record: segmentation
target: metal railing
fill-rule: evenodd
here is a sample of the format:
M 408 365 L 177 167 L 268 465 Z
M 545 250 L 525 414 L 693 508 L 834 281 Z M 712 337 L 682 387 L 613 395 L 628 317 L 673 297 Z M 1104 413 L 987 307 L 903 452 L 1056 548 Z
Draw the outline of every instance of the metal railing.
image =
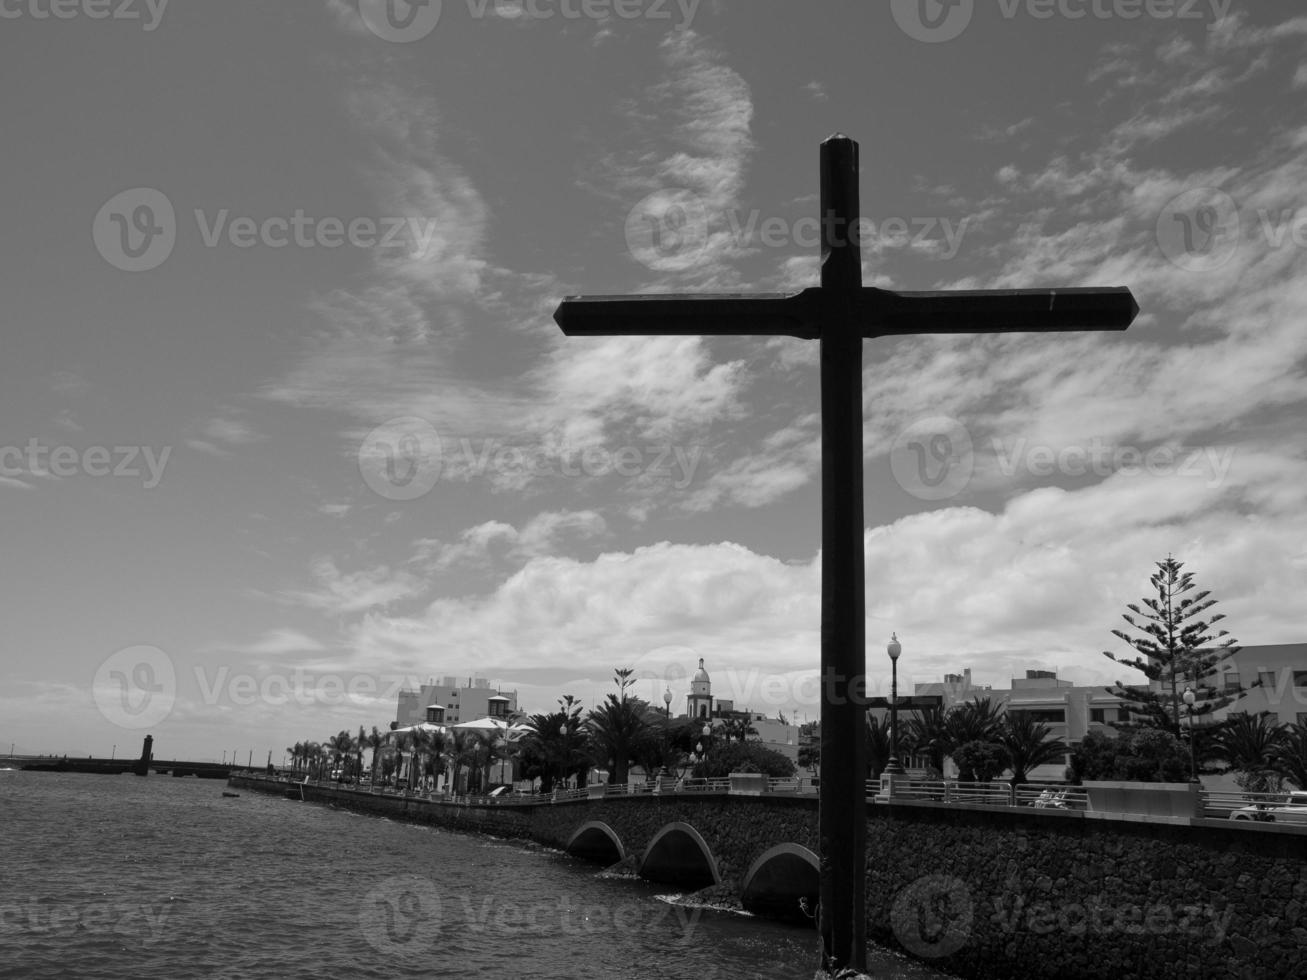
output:
M 1088 810 L 1088 795 L 1085 789 L 1064 784 L 1030 783 L 1019 784 L 1014 788 L 1009 782 L 970 782 L 942 779 L 921 779 L 908 777 L 894 779 L 892 798 L 898 800 L 910 800 L 956 804 L 1074 810 Z M 880 780 L 867 780 L 867 797 L 882 800 L 887 797 Z
M 1307 797 L 1291 792 L 1261 793 L 1238 791 L 1202 791 L 1200 795 L 1202 803 L 1202 815 L 1211 818 L 1233 819 L 1237 821 L 1266 822 L 1285 822 L 1307 824 Z

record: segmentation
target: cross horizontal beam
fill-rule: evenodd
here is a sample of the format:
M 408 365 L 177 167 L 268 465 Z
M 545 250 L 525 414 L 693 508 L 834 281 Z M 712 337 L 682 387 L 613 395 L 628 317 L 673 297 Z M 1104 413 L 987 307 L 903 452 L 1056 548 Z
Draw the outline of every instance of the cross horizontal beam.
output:
M 565 335 L 572 336 L 695 335 L 786 335 L 815 340 L 819 335 L 815 316 L 817 312 L 806 296 L 814 290 L 805 290 L 799 293 L 701 294 L 645 294 L 566 297 L 556 310 L 554 318 Z
M 567 336 L 695 335 L 782 335 L 814 340 L 820 337 L 823 323 L 842 322 L 846 315 L 860 325 L 863 338 L 895 335 L 1102 330 L 1126 330 L 1140 311 L 1128 287 L 1045 289 L 900 292 L 871 287 L 859 288 L 847 314 L 828 309 L 828 293 L 818 286 L 795 293 L 717 294 L 643 294 L 619 296 L 576 296 L 566 298 L 555 311 L 555 320 Z M 838 293 L 829 296 L 829 301 L 839 302 Z

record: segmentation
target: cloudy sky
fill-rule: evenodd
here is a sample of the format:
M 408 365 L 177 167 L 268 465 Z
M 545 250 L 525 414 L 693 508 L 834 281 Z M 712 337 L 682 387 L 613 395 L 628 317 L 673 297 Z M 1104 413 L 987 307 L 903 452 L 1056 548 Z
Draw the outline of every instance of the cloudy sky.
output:
M 0 736 L 21 751 L 134 752 L 148 730 L 161 757 L 277 752 L 293 741 L 390 721 L 400 684 L 439 675 L 483 675 L 540 711 L 568 692 L 592 704 L 619 665 L 636 666 L 642 696 L 685 695 L 685 673 L 706 657 L 719 695 L 816 718 L 820 570 L 817 344 L 793 339 L 563 338 L 550 315 L 564 294 L 669 291 L 787 291 L 815 284 L 818 143 L 837 130 L 861 142 L 864 282 L 906 289 L 1127 285 L 1143 310 L 1128 333 L 898 338 L 867 342 L 864 352 L 868 655 L 872 689 L 886 683 L 885 641 L 897 630 L 908 684 L 966 668 L 995 686 L 1036 666 L 1091 684 L 1121 676 L 1104 656 L 1124 605 L 1145 595 L 1153 563 L 1173 553 L 1217 599 L 1242 644 L 1303 641 L 1307 562 L 1303 366 L 1307 348 L 1307 20 L 1288 4 L 1114 0 L 782 3 L 771 0 L 484 0 L 171 3 L 22 0 L 0 19 L 0 171 L 7 216 L 0 228 L 0 531 L 4 546 Z

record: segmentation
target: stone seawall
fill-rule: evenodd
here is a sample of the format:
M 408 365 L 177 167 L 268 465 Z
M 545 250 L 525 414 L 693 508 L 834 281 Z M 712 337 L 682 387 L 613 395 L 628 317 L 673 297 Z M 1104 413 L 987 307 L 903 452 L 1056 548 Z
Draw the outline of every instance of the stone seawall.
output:
M 1162 822 L 1085 814 L 898 804 L 870 809 L 867 862 L 869 937 L 885 945 L 897 945 L 952 972 L 969 977 L 1152 978 L 1307 978 L 1307 833 L 1294 828 L 1245 827 L 1218 820 Z
M 1056 977 L 1060 980 L 1186 978 L 1307 978 L 1307 828 L 1233 825 L 1228 821 L 1143 819 L 1064 811 L 904 802 L 869 806 L 866 864 L 869 939 L 899 949 L 958 976 L 980 978 Z M 626 854 L 640 856 L 668 825 L 691 826 L 705 843 L 724 888 L 738 890 L 752 865 L 777 844 L 793 844 L 817 852 L 816 800 L 800 797 L 687 796 L 607 798 L 525 806 L 468 806 L 305 786 L 304 799 L 455 829 L 523 839 L 562 849 L 584 824 L 601 824 L 619 838 Z M 282 794 L 289 786 L 233 777 L 232 785 Z

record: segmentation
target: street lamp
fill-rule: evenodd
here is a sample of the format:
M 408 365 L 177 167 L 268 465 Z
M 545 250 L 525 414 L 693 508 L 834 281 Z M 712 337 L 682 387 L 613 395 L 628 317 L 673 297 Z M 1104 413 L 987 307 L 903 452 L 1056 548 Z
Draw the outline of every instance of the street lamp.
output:
M 663 698 L 665 705 L 666 717 L 670 720 L 670 704 L 673 698 L 669 686 L 665 691 Z
M 888 775 L 903 775 L 905 771 L 899 762 L 897 716 L 897 662 L 901 652 L 901 645 L 897 640 L 896 633 L 892 633 L 892 638 L 887 647 L 887 651 L 892 663 L 892 680 L 890 706 L 891 734 L 890 756 L 884 771 Z
M 1196 696 L 1191 686 L 1186 688 L 1183 693 L 1182 698 L 1187 708 L 1189 720 L 1189 748 L 1191 767 L 1191 782 L 1200 782 L 1197 773 L 1194 739 L 1195 732 L 1193 715 Z
M 560 763 L 560 770 L 559 783 L 561 787 L 564 784 L 566 779 L 566 768 L 568 757 L 568 743 L 569 729 L 566 721 L 560 723 L 559 732 L 563 742 Z

